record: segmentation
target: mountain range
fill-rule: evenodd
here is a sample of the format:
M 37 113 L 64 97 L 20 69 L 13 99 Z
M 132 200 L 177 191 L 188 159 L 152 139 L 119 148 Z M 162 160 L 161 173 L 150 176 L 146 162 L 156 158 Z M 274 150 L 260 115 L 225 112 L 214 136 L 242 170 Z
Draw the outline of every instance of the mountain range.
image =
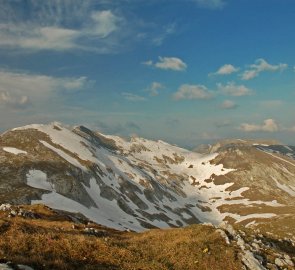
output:
M 270 140 L 244 140 L 238 139 L 224 140 L 212 145 L 204 145 L 192 151 L 159 140 L 155 141 L 137 137 L 133 137 L 127 140 L 117 136 L 105 135 L 82 126 L 71 127 L 55 122 L 47 125 L 35 124 L 9 130 L 0 136 L 0 203 L 8 203 L 18 205 L 43 204 L 54 209 L 81 214 L 95 223 L 118 230 L 141 232 L 154 228 L 180 228 L 191 224 L 208 223 L 218 226 L 225 224 L 256 230 L 265 230 L 282 238 L 295 240 L 295 147 L 281 144 Z M 252 269 L 269 269 L 267 268 L 248 268 Z

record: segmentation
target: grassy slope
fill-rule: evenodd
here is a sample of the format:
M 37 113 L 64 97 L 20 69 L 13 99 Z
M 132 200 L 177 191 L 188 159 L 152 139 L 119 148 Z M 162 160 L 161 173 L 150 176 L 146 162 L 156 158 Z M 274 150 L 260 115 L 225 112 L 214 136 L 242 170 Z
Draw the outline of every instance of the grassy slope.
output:
M 242 268 L 237 248 L 226 244 L 224 240 L 212 226 L 196 225 L 182 229 L 151 230 L 144 233 L 120 232 L 92 224 L 87 225 L 77 224 L 73 227 L 74 223 L 66 216 L 53 211 L 46 207 L 39 205 L 35 206 L 23 206 L 29 208 L 40 215 L 38 219 L 25 218 L 21 217 L 7 218 L 8 212 L 0 212 L 0 260 L 4 261 L 8 260 L 28 265 L 36 269 L 140 269 L 144 270 L 151 269 L 183 270 L 198 269 L 225 269 L 230 270 Z M 92 227 L 98 230 L 97 235 L 89 235 L 84 232 L 85 227 Z

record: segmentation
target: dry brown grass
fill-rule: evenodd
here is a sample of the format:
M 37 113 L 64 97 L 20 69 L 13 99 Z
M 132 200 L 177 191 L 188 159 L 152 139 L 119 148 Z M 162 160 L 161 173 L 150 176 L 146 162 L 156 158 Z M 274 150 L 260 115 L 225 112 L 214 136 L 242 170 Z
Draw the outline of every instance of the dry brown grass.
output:
M 20 217 L 8 218 L 6 212 L 0 212 L 0 260 L 10 260 L 14 262 L 30 265 L 35 269 L 113 269 L 170 270 L 197 269 L 201 270 L 222 269 L 232 270 L 241 269 L 242 266 L 238 257 L 238 250 L 234 247 L 226 245 L 224 239 L 217 233 L 213 227 L 201 225 L 196 225 L 182 229 L 152 230 L 142 233 L 120 232 L 94 224 L 88 225 L 79 224 L 73 229 L 73 224 L 68 217 L 58 214 L 43 206 L 34 206 L 33 211 L 39 213 L 40 219 L 27 219 Z M 102 232 L 102 236 L 86 235 L 83 230 L 86 226 L 91 226 Z

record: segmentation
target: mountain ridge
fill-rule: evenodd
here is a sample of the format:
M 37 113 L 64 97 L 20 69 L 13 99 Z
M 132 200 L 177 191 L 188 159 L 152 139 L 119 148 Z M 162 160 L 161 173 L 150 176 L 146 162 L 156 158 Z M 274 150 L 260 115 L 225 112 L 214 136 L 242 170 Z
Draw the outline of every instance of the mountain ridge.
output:
M 0 202 L 31 203 L 42 203 L 61 210 L 78 211 L 100 224 L 122 230 L 129 229 L 139 231 L 157 227 L 180 227 L 190 224 L 205 222 L 216 224 L 225 221 L 252 226 L 273 218 L 285 219 L 294 214 L 295 172 L 295 163 L 292 159 L 294 149 L 251 141 L 235 143 L 231 140 L 215 147 L 215 153 L 200 154 L 160 141 L 153 141 L 142 138 L 135 137 L 128 141 L 116 136 L 104 135 L 82 126 L 70 128 L 55 122 L 48 125 L 31 125 L 13 129 L 2 134 L 0 142 L 0 163 L 1 167 Z

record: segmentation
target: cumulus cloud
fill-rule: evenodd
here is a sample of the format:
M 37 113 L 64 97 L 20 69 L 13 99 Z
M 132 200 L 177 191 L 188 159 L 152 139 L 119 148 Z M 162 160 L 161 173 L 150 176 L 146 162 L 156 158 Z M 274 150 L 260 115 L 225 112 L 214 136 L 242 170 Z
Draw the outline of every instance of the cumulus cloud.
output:
M 165 87 L 164 85 L 158 82 L 153 82 L 147 89 L 147 90 L 150 94 L 151 96 L 155 96 L 159 95 L 159 90 L 164 89 Z
M 237 104 L 233 101 L 229 100 L 225 100 L 221 105 L 220 107 L 223 109 L 233 109 L 237 108 Z
M 191 0 L 196 3 L 201 7 L 213 9 L 218 9 L 224 7 L 225 3 L 223 0 Z
M 258 76 L 262 72 L 268 71 L 269 72 L 283 71 L 284 70 L 288 67 L 288 65 L 283 63 L 280 63 L 276 65 L 272 65 L 270 64 L 265 60 L 261 58 L 255 61 L 255 64 L 250 65 L 250 69 L 247 70 L 242 73 L 241 76 L 242 80 L 250 80 Z
M 239 68 L 237 68 L 230 64 L 227 64 L 223 65 L 223 66 L 219 68 L 217 72 L 213 73 L 215 75 L 229 75 L 238 71 L 239 71 Z
M 210 99 L 213 97 L 213 93 L 207 89 L 204 85 L 196 85 L 184 84 L 180 86 L 177 92 L 173 94 L 173 98 L 176 100 L 186 99 L 190 100 L 195 99 Z
M 113 33 L 119 33 L 116 37 L 122 36 L 120 29 L 125 23 L 124 19 L 117 15 L 111 10 L 107 9 L 103 10 L 93 10 L 93 1 L 88 0 L 82 1 L 59 1 L 55 0 L 49 1 L 38 1 L 30 0 L 25 2 L 27 14 L 12 1 L 5 3 L 5 9 L 9 11 L 7 15 L 3 12 L 0 13 L 0 47 L 11 49 L 20 48 L 32 51 L 37 50 L 49 50 L 60 51 L 76 49 L 100 52 L 106 52 L 108 48 L 113 49 L 115 43 Z M 22 19 L 26 17 L 26 20 Z
M 233 82 L 230 82 L 225 85 L 221 84 L 222 83 L 217 84 L 218 90 L 222 93 L 226 95 L 233 96 L 245 96 L 250 95 L 254 92 L 252 90 L 248 88 L 244 85 L 237 85 Z
M 146 99 L 145 97 L 137 95 L 132 93 L 127 92 L 123 92 L 125 93 L 122 93 L 122 95 L 124 98 L 125 99 L 129 101 L 136 102 L 141 101 L 145 101 Z
M 18 72 L 14 72 L 2 70 L 0 73 L 0 104 L 5 104 L 14 107 L 25 108 L 29 103 L 29 101 L 33 102 L 46 100 L 50 97 L 56 95 L 61 92 L 66 93 L 73 92 L 88 88 L 93 82 L 89 81 L 86 77 L 73 78 L 67 77 L 54 77 L 45 75 L 33 74 L 22 73 Z
M 260 131 L 267 132 L 275 132 L 279 130 L 279 128 L 275 120 L 271 119 L 267 119 L 265 120 L 264 120 L 263 124 L 259 125 L 255 124 L 244 123 L 240 125 L 239 129 L 246 132 L 256 132 Z
M 149 66 L 153 66 L 157 68 L 165 70 L 182 71 L 186 69 L 187 68 L 187 64 L 183 62 L 180 58 L 174 57 L 161 57 L 160 55 L 159 60 L 159 61 L 155 63 L 154 64 L 152 60 L 149 60 L 145 62 L 143 62 L 143 64 Z

